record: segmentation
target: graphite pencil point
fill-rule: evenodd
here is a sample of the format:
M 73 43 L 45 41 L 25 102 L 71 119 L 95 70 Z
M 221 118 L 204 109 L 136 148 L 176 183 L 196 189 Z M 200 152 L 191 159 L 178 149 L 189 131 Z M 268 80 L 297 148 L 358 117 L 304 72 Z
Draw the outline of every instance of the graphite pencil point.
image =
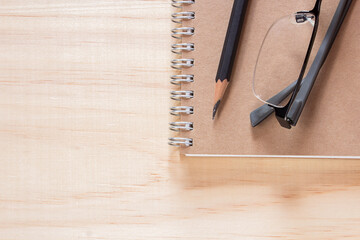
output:
M 213 111 L 212 119 L 214 120 L 219 106 L 220 104 L 220 100 L 218 100 L 214 106 Z

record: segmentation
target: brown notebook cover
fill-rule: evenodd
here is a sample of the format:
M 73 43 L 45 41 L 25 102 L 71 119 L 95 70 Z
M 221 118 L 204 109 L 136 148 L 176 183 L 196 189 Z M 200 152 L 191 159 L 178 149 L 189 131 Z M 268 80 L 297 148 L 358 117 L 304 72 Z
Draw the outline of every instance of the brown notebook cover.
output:
M 215 121 L 212 120 L 213 97 L 216 73 L 231 11 L 233 0 L 196 0 L 195 4 L 184 6 L 183 11 L 195 11 L 195 19 L 183 22 L 182 26 L 190 26 L 195 28 L 195 35 L 187 37 L 183 37 L 182 42 L 191 42 L 195 44 L 195 52 L 183 53 L 182 58 L 194 58 L 194 67 L 182 70 L 182 74 L 194 74 L 194 83 L 181 85 L 182 90 L 194 90 L 194 99 L 182 100 L 181 105 L 194 106 L 194 114 L 180 117 L 182 121 L 193 122 L 194 130 L 189 132 L 182 132 L 181 136 L 193 139 L 193 147 L 181 147 L 181 153 L 188 155 L 262 156 L 325 157 L 360 158 L 360 26 L 360 3 L 354 0 L 325 63 L 320 72 L 297 126 L 289 130 L 281 127 L 273 114 L 255 128 L 250 125 L 249 113 L 263 104 L 252 94 L 252 81 L 255 64 L 260 47 L 266 33 L 272 23 L 281 17 L 302 10 L 311 10 L 316 0 L 259 0 L 249 1 L 247 12 L 234 67 L 231 82 Z M 320 15 L 320 23 L 316 40 L 312 53 L 314 56 L 323 39 L 338 4 L 340 0 L 323 0 Z M 278 60 L 274 55 L 274 61 Z

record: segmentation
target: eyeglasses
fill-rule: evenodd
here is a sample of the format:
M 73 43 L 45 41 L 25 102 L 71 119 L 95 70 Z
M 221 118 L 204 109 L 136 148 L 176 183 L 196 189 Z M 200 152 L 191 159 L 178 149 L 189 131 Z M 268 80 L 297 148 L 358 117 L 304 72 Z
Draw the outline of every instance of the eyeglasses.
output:
M 309 69 L 307 67 L 315 39 L 319 23 L 321 0 L 316 0 L 314 8 L 309 11 L 301 11 L 282 18 L 275 22 L 268 31 L 261 46 L 258 56 L 254 73 L 253 82 L 253 92 L 256 97 L 266 104 L 253 111 L 250 115 L 251 125 L 255 127 L 275 111 L 276 117 L 281 126 L 289 129 L 293 126 L 296 126 L 318 74 L 328 54 L 337 35 L 343 21 L 350 7 L 352 0 L 340 0 L 339 4 L 322 43 Z

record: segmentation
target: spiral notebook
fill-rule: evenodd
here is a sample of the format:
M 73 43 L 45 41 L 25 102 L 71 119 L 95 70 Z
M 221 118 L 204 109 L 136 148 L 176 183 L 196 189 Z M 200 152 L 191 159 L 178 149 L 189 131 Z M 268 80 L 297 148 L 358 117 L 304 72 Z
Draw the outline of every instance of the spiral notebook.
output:
M 173 47 L 174 55 L 173 67 L 182 69 L 174 71 L 171 82 L 180 85 L 178 90 L 172 92 L 172 97 L 178 104 L 170 111 L 174 115 L 179 115 L 178 119 L 171 126 L 171 130 L 180 130 L 169 143 L 180 146 L 180 153 L 190 156 L 234 156 L 336 158 L 360 158 L 360 27 L 360 3 L 354 0 L 324 65 L 321 70 L 297 126 L 290 130 L 281 127 L 273 115 L 254 128 L 250 124 L 249 113 L 263 104 L 252 94 L 252 80 L 256 59 L 263 39 L 270 25 L 278 18 L 300 10 L 312 9 L 315 0 L 258 0 L 249 2 L 231 81 L 219 113 L 215 121 L 211 118 L 213 106 L 214 82 L 233 2 L 233 0 L 214 0 L 178 1 L 174 0 L 173 4 L 179 8 L 174 8 L 173 20 L 179 23 L 173 31 L 173 37 L 180 38 Z M 323 0 L 320 18 L 320 24 L 315 44 L 312 53 L 316 54 L 338 4 L 340 0 Z

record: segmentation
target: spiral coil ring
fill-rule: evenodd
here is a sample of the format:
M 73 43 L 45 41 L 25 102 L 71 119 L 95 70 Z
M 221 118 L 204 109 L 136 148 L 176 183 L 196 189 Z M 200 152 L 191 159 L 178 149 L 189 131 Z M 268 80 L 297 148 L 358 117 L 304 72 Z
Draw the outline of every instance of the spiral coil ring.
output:
M 180 70 L 184 68 L 189 68 L 193 66 L 194 64 L 194 59 L 173 59 L 171 62 L 171 67 L 175 69 Z
M 192 27 L 180 27 L 172 29 L 172 37 L 178 39 L 182 39 L 183 36 L 190 36 L 194 35 L 195 29 Z
M 180 11 L 172 14 L 172 21 L 180 26 L 173 29 L 171 36 L 176 39 L 181 39 L 195 35 L 195 28 L 191 27 L 182 27 L 181 24 L 185 21 L 189 21 L 195 19 L 195 12 L 189 11 Z M 194 75 L 190 74 L 179 74 L 170 76 L 170 84 L 181 86 L 180 85 L 194 82 Z M 193 122 L 183 121 L 169 122 L 169 127 L 171 131 L 179 132 L 186 131 L 193 131 Z M 194 43 L 184 42 L 182 43 L 176 43 L 171 46 L 171 51 L 175 54 L 179 55 L 183 53 L 194 51 L 195 49 Z M 171 67 L 178 70 L 181 70 L 185 68 L 190 68 L 194 66 L 194 59 L 190 58 L 180 58 L 171 60 Z M 191 90 L 181 90 L 171 91 L 171 99 L 177 101 L 192 99 L 195 93 Z M 175 106 L 170 108 L 170 114 L 175 116 L 190 115 L 194 113 L 194 108 L 191 106 Z M 188 147 L 193 146 L 193 139 L 191 138 L 173 137 L 169 139 L 169 145 L 179 147 Z M 195 0 L 172 0 L 172 6 L 181 9 L 185 5 L 195 4 Z
M 176 43 L 178 44 L 174 44 L 172 45 L 172 49 L 171 51 L 176 54 L 181 54 L 183 52 L 187 52 L 194 51 L 194 43 Z
M 174 75 L 170 77 L 172 78 L 171 79 L 170 83 L 174 85 L 181 85 L 183 83 L 190 83 L 194 82 L 194 75 Z
M 194 4 L 195 2 L 195 0 L 172 0 L 172 6 L 176 8 L 182 8 L 182 5 L 187 4 Z
M 183 114 L 187 114 L 188 115 L 193 114 L 194 110 L 195 109 L 191 106 L 174 106 L 176 107 L 171 107 L 170 110 L 170 114 L 175 116 L 179 116 Z
M 194 95 L 193 91 L 172 91 L 171 94 L 171 99 L 176 101 L 180 101 L 182 99 L 192 99 Z
M 169 145 L 179 147 L 184 146 L 186 147 L 193 146 L 193 139 L 189 138 L 173 137 L 171 138 L 169 138 L 169 142 L 168 143 Z
M 178 13 L 174 13 L 170 16 L 172 16 L 172 21 L 175 23 L 182 23 L 183 20 L 191 20 L 195 18 L 195 13 L 193 12 L 176 12 Z
M 193 129 L 193 123 L 191 122 L 173 122 L 169 123 L 170 126 L 170 130 L 178 132 L 181 131 L 192 131 Z

